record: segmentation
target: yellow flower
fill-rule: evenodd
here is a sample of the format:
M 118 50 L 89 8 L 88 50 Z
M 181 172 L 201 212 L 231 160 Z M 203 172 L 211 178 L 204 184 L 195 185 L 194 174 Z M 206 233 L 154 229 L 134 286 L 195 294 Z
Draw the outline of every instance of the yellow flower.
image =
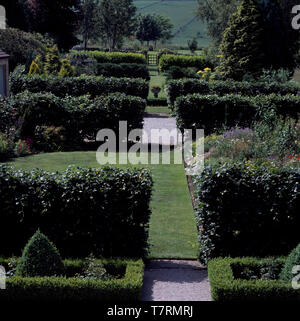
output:
M 204 72 L 200 70 L 196 73 L 198 74 L 202 74 Z
M 204 71 L 211 71 L 211 68 L 205 68 Z
M 221 55 L 217 55 L 217 58 L 223 58 L 225 56 Z

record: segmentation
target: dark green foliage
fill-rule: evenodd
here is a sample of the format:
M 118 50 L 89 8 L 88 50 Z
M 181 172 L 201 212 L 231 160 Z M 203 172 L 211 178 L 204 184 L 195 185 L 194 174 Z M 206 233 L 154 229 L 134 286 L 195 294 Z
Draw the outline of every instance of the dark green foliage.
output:
M 13 142 L 7 135 L 0 132 L 0 161 L 5 161 L 14 156 L 14 144 Z
M 183 68 L 176 66 L 171 66 L 168 70 L 166 74 L 167 78 L 167 80 L 175 80 L 185 78 L 200 78 L 198 74 L 194 71 L 196 70 L 191 70 L 187 68 Z
M 170 67 L 175 66 L 183 68 L 191 67 L 195 67 L 199 70 L 201 70 L 205 68 L 211 68 L 213 67 L 211 63 L 202 56 L 192 56 L 178 55 L 168 54 L 164 54 L 160 57 L 159 62 L 159 67 L 160 71 L 167 71 Z
M 285 282 L 274 280 L 245 280 L 236 278 L 234 274 L 234 266 L 238 266 L 246 270 L 267 268 L 270 263 L 270 259 L 260 259 L 248 257 L 246 258 L 219 258 L 211 260 L 208 265 L 208 270 L 211 289 L 211 294 L 214 301 L 226 302 L 253 301 L 285 301 L 287 302 L 300 300 L 300 291 L 293 289 L 290 282 Z M 284 264 L 284 259 L 279 258 L 274 260 L 276 265 L 278 268 Z
M 119 92 L 129 95 L 136 96 L 146 99 L 149 91 L 149 84 L 144 80 L 140 79 L 118 78 L 108 78 L 91 76 L 71 77 L 65 77 L 65 78 L 53 76 L 46 77 L 38 75 L 33 76 L 29 76 L 17 74 L 12 74 L 10 78 L 10 89 L 13 94 L 17 94 L 26 90 L 37 93 L 42 92 L 49 92 L 57 96 L 62 97 L 67 95 L 74 96 L 80 96 L 89 94 L 93 97 L 105 94 Z
M 245 96 L 254 96 L 262 94 L 267 95 L 274 93 L 280 95 L 285 95 L 290 94 L 297 95 L 300 90 L 300 86 L 296 83 L 281 83 L 273 82 L 269 83 L 251 82 L 239 82 L 230 80 L 224 81 L 209 81 L 193 79 L 174 80 L 168 82 L 166 88 L 169 106 L 174 106 L 175 101 L 177 97 L 184 96 L 191 94 L 216 94 L 221 96 L 227 94 L 239 94 Z
M 298 245 L 290 254 L 287 259 L 284 265 L 280 275 L 280 279 L 284 281 L 289 281 L 291 282 L 296 275 L 297 274 L 293 274 L 293 268 L 296 266 L 300 266 L 300 245 Z M 300 272 L 297 269 L 296 273 Z
M 49 76 L 50 75 L 58 75 L 59 72 L 61 67 L 61 62 L 59 58 L 59 51 L 57 45 L 52 46 L 54 47 L 48 49 L 46 54 L 44 66 L 44 73 Z
M 148 98 L 147 101 L 147 106 L 168 106 L 167 101 L 167 99 L 163 98 Z
M 299 227 L 300 221 L 298 213 L 300 204 L 299 191 L 300 173 L 287 170 L 282 170 L 264 165 L 256 165 L 251 162 L 243 162 L 239 163 L 228 163 L 218 167 L 206 167 L 201 175 L 195 178 L 196 194 L 196 214 L 200 232 L 199 236 L 200 246 L 200 260 L 206 264 L 210 259 L 221 256 L 257 256 L 261 257 L 266 256 L 285 255 L 300 242 Z
M 97 67 L 97 75 L 101 75 L 105 77 L 128 78 L 141 78 L 146 80 L 150 80 L 150 77 L 149 72 L 147 66 L 142 64 L 130 64 L 126 63 L 116 64 L 108 63 L 104 63 L 102 64 L 98 64 Z
M 2 254 L 7 256 L 18 253 L 32 234 L 39 228 L 53 241 L 60 250 L 63 257 L 85 257 L 92 253 L 105 256 L 140 257 L 146 253 L 150 212 L 149 206 L 152 188 L 152 180 L 149 170 L 137 170 L 110 168 L 93 169 L 72 167 L 61 173 L 49 173 L 39 170 L 35 170 L 29 173 L 21 170 L 16 171 L 3 165 L 0 169 L 0 200 L 1 206 L 0 221 L 5 227 L 0 235 L 0 242 L 6 246 L 1 248 Z
M 189 129 L 193 128 L 204 129 L 208 135 L 216 129 L 224 126 L 231 127 L 239 126 L 246 127 L 251 127 L 254 121 L 260 120 L 267 110 L 273 110 L 275 115 L 297 119 L 300 111 L 300 97 L 291 95 L 281 96 L 274 94 L 266 96 L 261 95 L 252 97 L 229 94 L 223 96 L 215 95 L 199 95 L 196 94 L 178 97 L 175 103 L 175 110 L 178 126 L 182 129 Z
M 112 52 L 91 51 L 90 51 L 86 52 L 82 52 L 82 53 L 86 53 L 87 54 L 93 58 L 96 59 L 97 63 L 116 63 L 114 64 L 127 63 L 146 64 L 147 62 L 144 54 L 134 53 Z M 77 53 L 81 53 L 81 52 L 77 52 Z
M 59 253 L 57 249 L 49 240 L 44 234 L 38 230 L 31 238 L 28 242 L 23 251 L 22 256 L 17 266 L 16 272 L 15 276 L 30 277 L 58 276 L 64 274 L 64 266 Z
M 6 283 L 6 291 L 0 291 L 0 301 L 3 302 L 31 302 L 58 302 L 62 303 L 71 302 L 87 302 L 100 303 L 104 301 L 123 302 L 131 302 L 139 300 L 143 283 L 144 265 L 142 260 L 105 259 L 101 261 L 108 273 L 113 273 L 125 269 L 125 273 L 119 278 L 113 278 L 109 280 L 90 280 L 77 278 L 47 277 L 40 278 L 38 277 L 31 278 L 13 277 L 8 279 Z M 85 261 L 81 260 L 72 261 L 68 260 L 64 262 L 66 274 L 71 275 L 76 273 L 80 273 L 85 266 Z M 9 260 L 4 260 L 0 258 L 0 263 L 6 267 Z

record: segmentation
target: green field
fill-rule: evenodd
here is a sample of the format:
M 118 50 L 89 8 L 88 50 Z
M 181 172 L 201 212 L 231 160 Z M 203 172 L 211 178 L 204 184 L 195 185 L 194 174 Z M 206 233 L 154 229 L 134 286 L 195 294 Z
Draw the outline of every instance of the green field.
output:
M 209 43 L 209 40 L 206 34 L 206 26 L 200 21 L 196 19 L 197 4 L 197 0 L 165 0 L 161 1 L 145 0 L 135 0 L 134 3 L 138 9 L 138 13 L 145 14 L 149 13 L 160 14 L 170 18 L 174 26 L 175 37 L 171 40 L 171 44 L 177 46 L 187 46 L 187 41 L 196 36 L 198 43 L 199 47 L 207 47 Z

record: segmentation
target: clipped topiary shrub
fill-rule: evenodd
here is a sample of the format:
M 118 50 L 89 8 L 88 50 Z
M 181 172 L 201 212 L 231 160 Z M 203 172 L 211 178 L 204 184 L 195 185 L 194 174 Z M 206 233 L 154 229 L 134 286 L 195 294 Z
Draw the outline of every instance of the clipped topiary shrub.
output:
M 16 272 L 16 276 L 29 277 L 57 276 L 64 274 L 64 265 L 57 249 L 44 234 L 38 230 L 32 237 L 29 241 L 24 249 L 22 256 L 17 266 Z
M 292 281 L 295 275 L 293 274 L 293 270 L 294 266 L 300 266 L 300 243 L 290 254 L 287 259 L 283 268 L 280 275 L 280 280 L 285 281 Z

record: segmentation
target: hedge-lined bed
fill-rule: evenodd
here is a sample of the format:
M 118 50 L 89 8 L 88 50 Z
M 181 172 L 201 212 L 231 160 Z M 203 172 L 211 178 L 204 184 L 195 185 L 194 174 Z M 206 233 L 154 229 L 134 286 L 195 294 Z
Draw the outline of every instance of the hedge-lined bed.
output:
M 194 67 L 198 69 L 211 68 L 213 67 L 211 63 L 206 59 L 202 56 L 190 56 L 178 55 L 168 54 L 164 54 L 160 57 L 159 62 L 159 68 L 161 72 L 167 71 L 170 67 L 175 66 L 185 68 L 190 67 Z
M 83 279 L 75 276 L 76 273 L 80 273 L 85 264 L 84 260 L 65 260 L 64 263 L 68 276 L 64 277 L 33 277 L 29 278 L 17 277 L 11 277 L 6 280 L 6 291 L 0 291 L 0 302 L 32 302 L 36 301 L 43 302 L 95 302 L 114 301 L 129 302 L 138 301 L 140 297 L 143 282 L 144 264 L 142 260 L 114 259 L 101 259 L 99 261 L 111 275 L 117 274 L 119 275 L 108 280 L 101 280 Z M 0 259 L 0 264 L 9 269 L 8 265 L 9 259 Z
M 235 270 L 239 271 L 244 270 L 248 273 L 252 271 L 258 271 L 262 269 L 268 270 L 270 268 L 279 270 L 284 264 L 284 258 L 279 258 L 274 260 L 253 258 L 247 257 L 249 258 L 217 258 L 210 261 L 208 265 L 208 271 L 211 289 L 211 295 L 213 300 L 222 302 L 227 301 L 231 301 L 235 302 L 242 301 L 300 301 L 300 290 L 293 289 L 291 282 L 287 282 L 275 280 L 267 280 L 259 279 L 255 280 L 243 279 L 238 275 L 234 275 L 236 274 Z
M 259 120 L 261 113 L 267 110 L 273 110 L 279 116 L 290 117 L 298 120 L 300 111 L 300 97 L 292 95 L 288 95 L 282 96 L 274 94 L 265 96 L 261 95 L 252 97 L 230 94 L 222 96 L 215 95 L 204 95 L 195 94 L 178 97 L 175 103 L 175 110 L 178 127 L 182 129 L 190 129 L 194 128 L 205 129 L 206 133 L 211 133 L 216 129 L 224 126 L 233 127 L 237 125 L 246 127 L 250 127 L 255 120 Z
M 113 63 L 115 64 L 126 63 L 147 64 L 146 58 L 144 54 L 134 53 L 111 52 L 91 51 L 85 51 L 87 52 L 82 52 L 87 54 L 91 57 L 95 59 L 98 63 Z M 80 51 L 75 53 L 80 53 Z
M 233 257 L 250 256 L 257 256 L 261 257 L 270 256 L 286 255 L 300 243 L 299 231 L 300 221 L 299 211 L 300 205 L 300 172 L 292 169 L 281 169 L 265 164 L 261 165 L 246 161 L 238 163 L 227 163 L 222 165 L 206 166 L 201 175 L 194 177 L 196 205 L 196 217 L 199 228 L 200 254 L 201 262 L 206 263 L 212 258 L 229 256 Z
M 92 253 L 106 257 L 142 257 L 147 253 L 148 226 L 151 212 L 149 205 L 151 197 L 153 181 L 148 169 L 121 169 L 105 167 L 100 169 L 70 167 L 62 173 L 51 173 L 36 169 L 28 172 L 1 165 L 0 170 L 0 199 L 1 207 L 0 222 L 5 227 L 0 235 L 0 243 L 6 245 L 0 249 L 3 256 L 20 255 L 19 250 L 24 247 L 28 239 L 38 228 L 50 238 L 59 249 L 63 257 L 85 257 Z
M 97 75 L 101 75 L 105 77 L 129 78 L 141 78 L 148 81 L 150 80 L 150 74 L 147 65 L 128 63 L 115 64 L 111 63 L 101 63 L 97 64 Z
M 91 76 L 69 77 L 64 78 L 55 76 L 50 76 L 32 75 L 34 76 L 21 75 L 17 73 L 13 73 L 10 77 L 10 90 L 13 95 L 27 90 L 34 93 L 41 92 L 50 92 L 57 96 L 62 97 L 67 95 L 74 96 L 80 96 L 89 94 L 93 97 L 105 94 L 118 92 L 133 96 L 137 96 L 145 99 L 148 97 L 149 85 L 147 81 L 142 79 L 126 78 L 107 78 L 100 76 Z
M 220 96 L 228 94 L 238 94 L 246 96 L 267 95 L 274 93 L 280 95 L 284 95 L 291 94 L 296 95 L 300 92 L 300 88 L 299 84 L 293 83 L 266 83 L 240 82 L 228 80 L 226 81 L 210 81 L 191 79 L 184 80 L 172 80 L 167 83 L 166 88 L 167 95 L 168 101 L 169 106 L 173 106 L 177 98 L 181 96 L 185 96 L 189 94 L 199 94 L 203 95 L 210 94 L 216 94 Z

